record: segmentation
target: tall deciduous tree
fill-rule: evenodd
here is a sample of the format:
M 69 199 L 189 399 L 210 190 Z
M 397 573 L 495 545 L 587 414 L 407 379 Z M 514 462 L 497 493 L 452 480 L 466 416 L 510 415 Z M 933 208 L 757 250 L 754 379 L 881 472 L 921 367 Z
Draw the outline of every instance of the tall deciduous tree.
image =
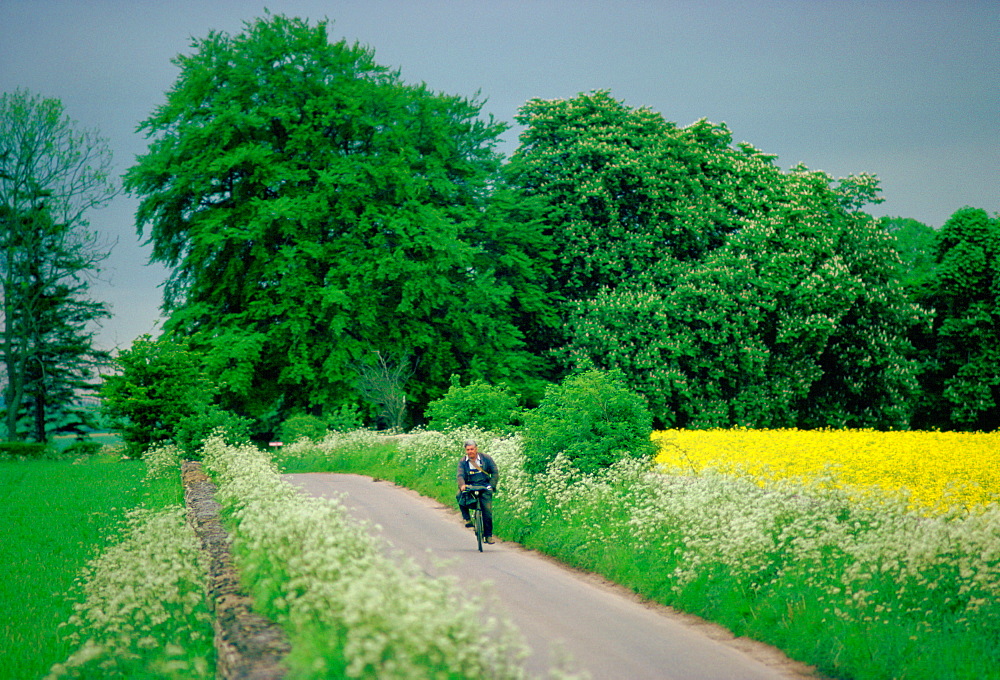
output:
M 210 368 L 227 386 L 227 398 L 250 414 L 305 408 L 317 414 L 358 399 L 356 365 L 372 356 L 410 356 L 416 371 L 405 389 L 408 403 L 422 404 L 444 392 L 452 372 L 516 383 L 539 367 L 527 350 L 522 325 L 545 316 L 545 298 L 537 270 L 549 257 L 539 226 L 512 217 L 512 202 L 504 203 L 495 143 L 504 126 L 480 117 L 481 103 L 403 83 L 399 74 L 375 63 L 371 49 L 328 40 L 327 25 L 271 15 L 248 24 L 236 37 L 217 32 L 193 43 L 194 53 L 175 60 L 182 71 L 164 103 L 142 126 L 151 138 L 149 150 L 126 175 L 126 187 L 141 197 L 137 222 L 153 243 L 153 257 L 174 269 L 166 291 L 167 333 L 191 337 L 205 349 Z
M 920 427 L 971 430 L 993 430 L 1000 427 L 1000 283 L 1000 218 L 990 216 L 982 209 L 966 207 L 954 213 L 937 234 L 934 270 L 919 290 L 918 299 L 933 312 L 933 328 L 927 333 L 919 334 L 916 341 L 923 364 L 921 377 L 922 395 L 917 415 L 917 423 Z
M 860 207 L 878 200 L 878 180 L 865 174 L 840 180 L 800 167 L 785 174 L 767 156 L 748 144 L 733 145 L 728 129 L 702 121 L 681 129 L 646 109 L 631 109 L 602 91 L 566 100 L 528 102 L 518 120 L 527 126 L 511 165 L 511 175 L 527 195 L 542 197 L 561 257 L 553 284 L 575 302 L 568 307 L 565 357 L 570 363 L 620 369 L 632 386 L 647 396 L 660 423 L 681 426 L 906 426 L 914 377 L 903 334 L 915 310 L 895 284 L 898 259 L 887 233 Z
M 742 227 L 748 215 L 764 214 L 777 201 L 773 193 L 785 190 L 772 159 L 746 143 L 734 149 L 728 128 L 702 120 L 682 129 L 647 108 L 634 109 L 615 99 L 606 91 L 597 91 L 566 100 L 533 100 L 524 105 L 515 119 L 526 128 L 506 170 L 522 194 L 542 201 L 548 226 L 560 257 L 554 267 L 554 289 L 569 299 L 588 299 L 603 287 L 615 288 L 620 282 L 652 277 L 673 262 L 694 263 L 725 242 L 728 236 Z
M 798 178 L 802 196 L 817 190 L 821 195 L 747 226 L 699 264 L 680 269 L 670 285 L 609 289 L 580 305 L 572 320 L 571 356 L 577 361 L 622 369 L 636 389 L 647 395 L 656 416 L 665 425 L 688 427 L 907 427 L 916 369 L 908 357 L 904 330 L 918 312 L 895 283 L 895 262 L 890 239 L 870 217 L 843 212 L 828 202 L 836 197 L 822 188 L 826 181 L 821 173 L 807 173 Z
M 79 390 L 89 388 L 95 364 L 107 356 L 94 348 L 91 324 L 109 315 L 106 305 L 89 300 L 89 276 L 99 271 L 99 263 L 106 258 L 84 216 L 88 211 L 106 203 L 116 192 L 109 175 L 111 156 L 105 141 L 91 131 L 81 131 L 65 114 L 60 101 L 20 91 L 0 95 L 0 290 L 3 300 L 3 357 L 6 370 L 5 400 L 7 437 L 14 440 L 23 436 L 18 424 L 30 404 L 35 439 L 45 440 L 51 413 L 72 412 Z

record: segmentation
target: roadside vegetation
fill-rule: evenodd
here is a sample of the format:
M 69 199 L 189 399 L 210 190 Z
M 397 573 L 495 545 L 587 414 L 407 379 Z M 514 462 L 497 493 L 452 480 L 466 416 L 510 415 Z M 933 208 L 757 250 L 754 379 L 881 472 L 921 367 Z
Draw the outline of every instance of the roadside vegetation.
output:
M 524 678 L 523 661 L 528 652 L 524 640 L 510 622 L 488 613 L 491 594 L 455 600 L 456 579 L 428 577 L 414 561 L 387 555 L 368 526 L 352 519 L 338 500 L 308 497 L 281 478 L 268 453 L 251 446 L 234 447 L 215 437 L 206 442 L 203 462 L 218 484 L 217 496 L 232 527 L 234 554 L 244 584 L 252 594 L 259 611 L 283 626 L 293 646 L 288 662 L 291 678 L 383 678 L 423 680 L 427 678 Z
M 469 630 L 454 619 L 480 616 L 475 610 L 456 617 L 452 603 L 442 603 L 448 583 L 415 581 L 423 578 L 408 563 L 393 564 L 378 555 L 365 527 L 349 520 L 337 502 L 304 498 L 278 478 L 278 472 L 337 471 L 367 474 L 409 487 L 450 506 L 455 493 L 450 471 L 468 436 L 499 462 L 503 475 L 496 500 L 496 534 L 596 573 L 651 599 L 725 625 L 735 633 L 776 645 L 791 657 L 816 667 L 825 677 L 882 680 L 1000 678 L 1000 468 L 994 464 L 997 434 L 947 434 L 971 472 L 968 488 L 943 482 L 950 474 L 951 457 L 927 454 L 940 448 L 942 433 L 878 433 L 869 431 L 662 431 L 653 434 L 658 449 L 618 449 L 618 457 L 589 471 L 558 449 L 541 472 L 532 472 L 523 434 L 459 428 L 447 432 L 416 431 L 402 436 L 363 430 L 304 437 L 274 453 L 209 438 L 199 452 L 219 487 L 243 579 L 261 610 L 288 630 L 293 646 L 290 677 L 429 677 L 436 673 L 459 676 L 485 663 L 498 677 L 517 677 L 524 642 L 504 622 L 492 621 L 502 639 L 506 667 L 494 659 L 460 657 L 463 672 L 445 661 Z M 113 482 L 117 493 L 81 497 L 72 511 L 87 517 L 107 513 L 104 531 L 72 559 L 44 559 L 49 571 L 14 570 L 25 579 L 4 601 L 15 602 L 22 589 L 53 609 L 9 636 L 24 657 L 14 677 L 200 678 L 213 676 L 210 618 L 203 604 L 204 567 L 179 505 L 179 447 L 158 447 L 138 461 L 100 455 L 78 461 L 5 461 L 0 468 L 18 490 L 22 508 L 34 477 L 36 506 L 54 508 L 48 482 L 52 476 L 91 490 Z M 553 418 L 585 424 L 563 442 L 582 441 L 591 425 L 563 390 L 551 393 L 562 409 L 544 409 Z M 7 558 L 15 564 L 29 560 L 30 540 L 6 542 L 21 554 Z M 73 601 L 52 598 L 51 587 L 60 577 Z M 464 398 L 436 407 L 443 414 L 469 407 Z M 880 450 L 881 467 L 857 452 Z M 72 492 L 55 496 L 64 505 Z
M 995 644 L 1000 629 L 1000 504 L 988 501 L 971 510 L 957 508 L 928 517 L 910 508 L 908 495 L 889 488 L 860 495 L 832 483 L 829 469 L 818 479 L 785 479 L 762 488 L 759 480 L 741 473 L 679 466 L 662 467 L 630 456 L 593 474 L 583 474 L 561 455 L 541 474 L 526 473 L 520 436 L 500 437 L 469 429 L 448 433 L 420 432 L 391 444 L 370 433 L 331 435 L 319 443 L 304 440 L 281 450 L 282 469 L 363 472 L 416 490 L 451 505 L 455 492 L 446 472 L 460 451 L 463 437 L 479 437 L 481 448 L 495 457 L 504 472 L 495 504 L 497 534 L 618 582 L 646 597 L 725 625 L 735 633 L 770 643 L 830 677 L 869 680 L 949 678 L 975 680 L 1000 677 L 1000 653 Z M 995 442 L 983 438 L 965 451 L 978 460 L 995 454 Z M 748 459 L 752 457 L 754 438 L 767 435 L 748 430 Z M 878 437 L 878 433 L 853 433 L 854 438 Z M 988 483 L 1000 487 L 996 475 Z
M 214 676 L 213 633 L 206 600 L 207 561 L 192 527 L 187 522 L 179 471 L 181 450 L 170 445 L 150 449 L 143 458 L 143 486 L 150 491 L 139 505 L 128 510 L 118 539 L 105 544 L 79 573 L 78 592 L 71 615 L 63 626 L 63 633 L 72 646 L 72 652 L 65 660 L 53 665 L 45 679 L 121 678 L 206 679 Z

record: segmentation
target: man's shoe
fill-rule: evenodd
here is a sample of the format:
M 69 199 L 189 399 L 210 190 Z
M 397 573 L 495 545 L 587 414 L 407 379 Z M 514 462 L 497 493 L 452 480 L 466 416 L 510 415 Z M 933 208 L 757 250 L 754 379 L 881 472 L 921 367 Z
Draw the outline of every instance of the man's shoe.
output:
M 488 537 L 487 537 L 483 540 L 488 544 L 494 544 L 495 542 L 492 536 Z
M 465 525 L 466 528 L 473 528 L 474 526 L 474 524 L 470 521 L 471 522 L 466 522 Z

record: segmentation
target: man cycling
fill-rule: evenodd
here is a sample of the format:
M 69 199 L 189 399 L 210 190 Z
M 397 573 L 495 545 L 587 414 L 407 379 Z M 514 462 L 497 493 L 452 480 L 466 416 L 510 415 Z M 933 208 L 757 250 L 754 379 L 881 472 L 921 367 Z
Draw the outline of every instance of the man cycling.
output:
M 457 482 L 459 491 L 456 498 L 460 499 L 467 486 L 473 485 L 480 486 L 487 486 L 488 490 L 482 492 L 480 498 L 482 512 L 484 541 L 489 544 L 493 544 L 494 540 L 492 536 L 493 527 L 492 504 L 492 496 L 499 479 L 499 469 L 491 457 L 478 451 L 477 443 L 472 439 L 464 441 L 465 455 L 458 461 L 457 472 Z M 466 527 L 472 527 L 470 510 L 459 502 L 459 507 Z

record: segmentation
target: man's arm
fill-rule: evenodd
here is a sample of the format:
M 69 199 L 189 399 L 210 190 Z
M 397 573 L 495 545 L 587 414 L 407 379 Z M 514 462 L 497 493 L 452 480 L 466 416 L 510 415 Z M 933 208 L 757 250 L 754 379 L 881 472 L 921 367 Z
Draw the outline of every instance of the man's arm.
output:
M 457 465 L 457 476 L 456 478 L 457 484 L 460 490 L 464 490 L 464 486 L 466 485 L 466 479 L 465 472 L 463 464 L 464 460 L 460 459 Z
M 490 475 L 490 484 L 495 491 L 498 487 L 499 475 L 499 469 L 492 457 L 487 457 L 491 468 Z

